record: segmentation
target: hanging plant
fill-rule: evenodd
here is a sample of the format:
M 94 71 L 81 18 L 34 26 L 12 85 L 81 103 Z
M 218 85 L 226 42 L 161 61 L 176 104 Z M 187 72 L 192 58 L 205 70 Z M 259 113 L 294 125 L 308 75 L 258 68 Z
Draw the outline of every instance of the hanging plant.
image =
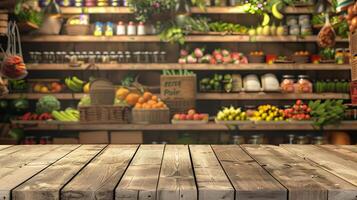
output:
M 15 14 L 18 21 L 21 22 L 30 23 L 35 26 L 39 27 L 42 24 L 44 15 L 39 6 L 37 0 L 18 0 L 16 3 L 14 11 L 14 15 Z
M 129 5 L 132 10 L 135 14 L 137 20 L 141 22 L 145 22 L 151 19 L 156 15 L 161 15 L 172 11 L 178 3 L 178 0 L 128 0 Z M 191 5 L 196 6 L 202 9 L 206 8 L 205 7 L 205 4 L 204 0 L 187 0 L 190 1 Z

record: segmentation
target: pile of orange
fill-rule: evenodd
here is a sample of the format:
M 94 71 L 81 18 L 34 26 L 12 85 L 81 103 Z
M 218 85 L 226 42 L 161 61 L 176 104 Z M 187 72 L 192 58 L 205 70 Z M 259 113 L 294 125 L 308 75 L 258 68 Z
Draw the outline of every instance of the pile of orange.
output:
M 138 101 L 135 105 L 135 108 L 138 109 L 160 109 L 167 108 L 167 107 L 164 102 L 163 102 L 155 95 L 149 92 L 145 92 L 141 97 L 139 97 Z

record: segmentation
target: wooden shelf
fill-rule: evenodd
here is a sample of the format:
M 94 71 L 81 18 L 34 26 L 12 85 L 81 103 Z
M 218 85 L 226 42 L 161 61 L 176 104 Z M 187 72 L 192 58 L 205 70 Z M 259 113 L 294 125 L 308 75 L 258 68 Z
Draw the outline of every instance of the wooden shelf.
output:
M 62 7 L 61 10 L 63 14 L 79 14 L 83 13 L 94 14 L 133 14 L 129 7 Z M 194 14 L 246 14 L 243 9 L 242 6 L 237 6 L 233 7 L 207 7 L 205 11 L 199 8 L 195 7 L 192 8 L 191 12 Z M 290 14 L 309 14 L 313 13 L 313 7 L 293 7 L 287 6 L 283 11 L 283 13 Z
M 303 99 L 307 100 L 320 99 L 346 99 L 344 100 L 350 99 L 350 95 L 341 93 L 323 93 L 319 94 L 315 93 L 307 94 L 294 94 L 272 93 L 266 93 L 260 92 L 262 93 L 197 93 L 197 100 L 290 100 Z M 38 99 L 45 95 L 52 95 L 61 100 L 78 100 L 83 97 L 84 93 L 55 93 L 51 94 L 47 93 L 46 94 L 38 93 L 16 93 L 14 94 L 10 94 L 6 96 L 0 98 L 1 99 L 12 99 L 25 98 L 29 99 L 34 100 Z
M 59 35 L 35 35 L 29 36 L 22 36 L 22 42 L 76 42 L 74 43 L 83 42 L 162 42 L 159 37 L 155 35 L 135 36 L 101 36 L 85 35 L 81 36 Z M 316 42 L 317 36 L 307 36 L 303 38 L 296 36 L 259 36 L 237 35 L 227 35 L 223 36 L 219 35 L 191 35 L 186 37 L 186 42 Z M 348 39 L 338 38 L 337 37 L 336 42 L 348 42 Z
M 197 100 L 293 100 L 300 99 L 304 100 L 325 99 L 346 99 L 344 100 L 350 99 L 350 95 L 348 94 L 336 93 L 325 93 L 317 94 L 319 93 L 301 94 L 296 94 L 270 93 L 266 93 L 262 92 L 260 93 L 198 93 L 197 96 Z
M 189 64 L 167 63 L 119 63 L 115 64 L 96 64 L 100 70 L 153 70 L 176 69 L 201 70 L 232 70 L 236 71 L 253 70 L 315 70 L 350 70 L 351 66 L 347 64 L 342 65 L 334 64 L 270 64 L 260 63 L 238 64 Z M 47 70 L 45 71 L 62 70 L 85 70 L 89 64 L 84 64 L 79 67 L 71 67 L 67 64 L 27 64 L 28 70 L 35 71 L 40 71 Z
M 207 124 L 188 125 L 178 124 L 147 124 L 143 125 L 135 124 L 90 124 L 74 122 L 42 121 L 43 122 L 29 121 L 13 121 L 12 124 L 22 126 L 27 130 L 41 130 L 46 131 L 50 130 L 73 131 L 95 131 L 99 130 L 106 131 L 172 131 L 240 131 L 310 131 L 317 130 L 312 126 L 312 122 L 267 122 L 257 123 L 251 122 L 243 123 L 238 125 L 238 130 L 232 129 L 232 126 L 228 126 L 224 124 L 217 124 L 212 122 Z M 357 130 L 357 121 L 344 121 L 337 125 L 329 125 L 323 128 L 325 130 Z

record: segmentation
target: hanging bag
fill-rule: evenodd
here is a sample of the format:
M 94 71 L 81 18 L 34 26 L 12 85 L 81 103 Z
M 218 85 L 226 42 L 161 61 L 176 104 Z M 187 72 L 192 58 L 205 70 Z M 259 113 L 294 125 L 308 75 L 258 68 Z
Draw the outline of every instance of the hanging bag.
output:
M 318 35 L 317 41 L 319 46 L 323 48 L 332 47 L 335 45 L 336 41 L 336 34 L 330 22 L 328 13 L 326 13 L 325 16 L 325 24 L 320 31 Z
M 7 37 L 8 37 L 8 41 L 7 50 L 4 52 L 3 48 L 2 50 L 5 55 L 1 67 L 0 72 L 2 76 L 8 79 L 15 80 L 22 79 L 26 77 L 28 73 L 26 69 L 26 67 L 23 60 L 21 44 L 19 30 L 16 24 L 16 22 L 9 22 Z

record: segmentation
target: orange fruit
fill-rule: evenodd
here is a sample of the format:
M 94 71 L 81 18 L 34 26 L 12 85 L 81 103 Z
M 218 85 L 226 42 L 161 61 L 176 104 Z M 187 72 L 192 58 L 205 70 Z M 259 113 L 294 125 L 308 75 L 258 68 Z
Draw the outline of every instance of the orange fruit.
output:
M 143 97 L 146 101 L 150 100 L 152 97 L 153 96 L 151 92 L 144 92 Z
M 42 86 L 44 87 L 41 87 L 40 92 L 43 93 L 48 93 L 49 91 L 49 90 L 46 86 Z
M 152 105 L 156 104 L 156 102 L 152 100 L 148 100 L 150 101 L 146 102 L 150 105 Z
M 163 108 L 164 107 L 164 103 L 160 101 L 160 102 L 157 103 L 158 107 L 159 108 Z
M 139 108 L 138 109 L 142 108 L 142 104 L 138 103 L 136 103 L 135 106 L 135 108 Z
M 119 88 L 116 92 L 116 98 L 120 100 L 123 100 L 129 95 L 130 91 L 128 89 L 124 88 Z
M 157 102 L 158 101 L 158 97 L 155 95 L 153 95 L 151 99 L 152 100 Z
M 127 95 L 125 99 L 128 104 L 132 106 L 134 106 L 138 101 L 140 97 L 139 95 L 134 93 L 131 93 Z
M 138 100 L 138 103 L 142 104 L 146 102 L 146 100 L 142 97 L 141 96 Z

